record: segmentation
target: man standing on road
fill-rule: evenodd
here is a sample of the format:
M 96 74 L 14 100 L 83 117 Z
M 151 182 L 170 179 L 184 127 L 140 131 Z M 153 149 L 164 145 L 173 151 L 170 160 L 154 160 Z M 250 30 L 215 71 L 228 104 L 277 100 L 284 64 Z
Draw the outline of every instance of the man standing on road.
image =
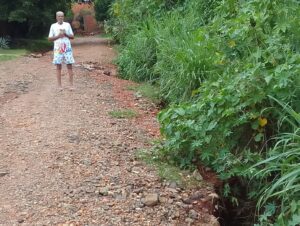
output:
M 60 11 L 56 13 L 56 17 L 57 23 L 52 24 L 50 30 L 48 38 L 49 41 L 54 41 L 54 55 L 53 62 L 56 66 L 58 87 L 60 91 L 62 90 L 61 77 L 62 63 L 65 63 L 67 66 L 69 76 L 70 90 L 74 90 L 73 83 L 73 73 L 72 66 L 75 62 L 73 56 L 71 44 L 70 39 L 74 39 L 74 35 L 71 27 L 69 23 L 65 22 L 64 21 L 64 13 Z

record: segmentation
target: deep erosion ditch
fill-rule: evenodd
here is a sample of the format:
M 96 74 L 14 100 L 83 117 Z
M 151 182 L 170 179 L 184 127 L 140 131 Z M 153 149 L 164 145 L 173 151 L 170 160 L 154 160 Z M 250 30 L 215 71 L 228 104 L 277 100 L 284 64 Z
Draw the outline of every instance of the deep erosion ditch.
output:
M 237 203 L 233 201 L 232 197 L 224 195 L 224 190 L 225 182 L 219 179 L 216 173 L 210 169 L 200 164 L 199 163 L 197 167 L 200 174 L 206 182 L 212 184 L 215 191 L 218 195 L 216 198 L 214 203 L 215 209 L 212 213 L 218 219 L 221 226 L 253 226 L 255 219 L 255 211 L 256 203 L 248 198 L 247 184 L 243 183 L 239 178 L 234 178 L 226 182 L 229 186 L 231 190 L 236 191 L 237 197 Z

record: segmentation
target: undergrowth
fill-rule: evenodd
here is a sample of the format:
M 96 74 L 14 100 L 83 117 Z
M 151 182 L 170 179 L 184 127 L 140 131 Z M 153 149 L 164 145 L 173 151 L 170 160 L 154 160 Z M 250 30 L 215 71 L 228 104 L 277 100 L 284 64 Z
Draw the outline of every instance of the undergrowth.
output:
M 165 0 L 116 0 L 111 8 L 112 19 L 106 23 L 106 28 L 120 44 L 120 52 L 117 62 L 122 77 L 138 81 L 147 81 L 158 86 L 159 95 L 168 105 L 158 116 L 164 141 L 159 151 L 159 157 L 166 162 L 184 169 L 193 168 L 196 161 L 215 170 L 224 185 L 218 189 L 223 198 L 230 201 L 235 217 L 233 222 L 242 225 L 282 225 L 293 226 L 300 222 L 299 185 L 299 161 L 297 152 L 299 147 L 299 132 L 298 113 L 300 109 L 300 57 L 299 52 L 300 28 L 299 24 L 300 6 L 298 1 L 290 0 L 231 0 L 227 1 L 215 0 L 206 1 L 202 0 L 177 1 Z

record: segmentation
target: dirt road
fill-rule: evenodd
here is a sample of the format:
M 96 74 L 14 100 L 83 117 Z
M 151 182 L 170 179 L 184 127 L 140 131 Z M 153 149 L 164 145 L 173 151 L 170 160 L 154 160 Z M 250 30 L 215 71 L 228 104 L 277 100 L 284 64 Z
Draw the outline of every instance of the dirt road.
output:
M 182 202 L 183 192 L 173 184 L 172 188 L 161 181 L 152 168 L 136 160 L 134 153 L 147 145 L 156 133 L 157 125 L 153 114 L 147 114 L 143 120 L 144 127 L 137 126 L 132 120 L 114 118 L 109 115 L 110 111 L 124 107 L 121 101 L 125 94 L 129 95 L 124 87 L 130 83 L 119 80 L 113 76 L 115 72 L 110 63 L 116 54 L 104 38 L 78 38 L 73 44 L 76 63 L 74 70 L 76 91 L 70 91 L 66 89 L 61 92 L 56 91 L 55 69 L 51 63 L 51 52 L 39 58 L 24 57 L 11 61 L 0 63 L 0 225 L 189 225 L 207 221 L 195 214 L 191 216 L 189 205 Z M 85 65 L 92 65 L 87 62 L 97 62 L 98 70 L 90 72 Z M 67 82 L 67 76 L 63 76 L 63 87 Z M 65 67 L 63 74 L 67 75 Z M 110 72 L 104 74 L 105 69 Z

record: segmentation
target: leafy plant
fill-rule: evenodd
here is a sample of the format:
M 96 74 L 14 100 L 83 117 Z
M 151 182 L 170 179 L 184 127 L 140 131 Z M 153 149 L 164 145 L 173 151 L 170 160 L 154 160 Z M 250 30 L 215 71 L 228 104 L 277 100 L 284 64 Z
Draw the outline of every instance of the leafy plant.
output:
M 0 49 L 8 49 L 9 48 L 9 44 L 10 40 L 9 37 L 0 37 Z
M 264 226 L 267 222 L 270 226 L 273 220 L 275 221 L 275 225 L 280 225 L 295 226 L 299 224 L 300 214 L 300 158 L 300 114 L 296 112 L 291 108 L 289 106 L 279 102 L 287 114 L 286 118 L 284 120 L 285 123 L 289 123 L 293 129 L 292 132 L 283 133 L 274 138 L 276 142 L 275 146 L 267 153 L 266 159 L 255 164 L 252 169 L 257 169 L 257 173 L 253 177 L 258 178 L 262 181 L 263 186 L 260 190 L 257 206 L 259 210 L 266 208 L 260 218 L 260 223 Z M 273 182 L 271 183 L 265 183 L 265 181 Z M 272 211 L 270 211 L 270 207 L 272 207 Z

